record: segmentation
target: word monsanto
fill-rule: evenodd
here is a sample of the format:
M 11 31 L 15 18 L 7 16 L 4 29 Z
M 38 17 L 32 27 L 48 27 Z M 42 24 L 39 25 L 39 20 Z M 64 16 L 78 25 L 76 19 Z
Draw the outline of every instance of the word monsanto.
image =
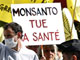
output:
M 28 9 L 26 8 L 18 8 L 15 10 L 16 9 L 11 10 L 13 11 L 13 16 L 15 16 L 15 14 L 18 14 L 18 16 L 29 16 L 27 15 L 32 16 L 45 15 L 55 15 L 59 12 L 58 11 L 56 7 L 51 7 L 39 8 L 38 8 L 33 7 Z

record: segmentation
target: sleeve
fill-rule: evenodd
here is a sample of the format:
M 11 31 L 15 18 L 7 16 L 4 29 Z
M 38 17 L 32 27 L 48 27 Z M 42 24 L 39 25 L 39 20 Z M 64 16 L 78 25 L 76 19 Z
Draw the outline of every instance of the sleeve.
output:
M 4 56 L 3 56 L 5 53 L 5 48 L 3 44 L 1 42 L 0 45 L 0 60 L 2 60 Z
M 36 55 L 35 53 L 34 60 L 39 60 L 38 55 L 37 57 L 37 53 Z
M 1 53 L 3 46 L 2 42 L 1 44 L 0 42 L 0 53 Z

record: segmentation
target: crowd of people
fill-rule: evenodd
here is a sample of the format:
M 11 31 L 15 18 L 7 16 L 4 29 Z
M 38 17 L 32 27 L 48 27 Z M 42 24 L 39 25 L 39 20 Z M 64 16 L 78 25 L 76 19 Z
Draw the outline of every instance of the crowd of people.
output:
M 23 34 L 23 30 L 21 26 L 17 23 L 13 22 L 9 23 L 4 23 L 2 22 L 0 21 L 1 29 L 0 27 L 0 31 L 2 35 L 0 35 L 0 43 L 1 41 L 0 46 L 0 60 L 80 60 L 80 39 L 79 41 L 80 37 L 80 22 L 79 22 L 75 20 L 74 21 L 74 24 L 77 31 L 78 39 L 69 39 L 71 38 L 70 31 L 67 31 L 68 28 L 67 27 L 68 23 L 67 26 L 64 22 L 63 25 L 64 23 L 64 32 L 66 33 L 65 35 L 66 41 L 58 45 L 43 45 L 43 55 L 42 52 L 40 45 L 36 46 L 25 46 L 22 40 Z M 73 21 L 71 18 L 70 20 L 70 16 L 71 15 L 67 13 L 69 13 L 69 9 L 67 8 L 67 4 L 66 0 L 54 0 L 54 2 L 61 2 L 62 9 L 63 21 L 65 21 L 63 22 L 68 21 L 69 24 L 73 22 L 71 22 L 69 21 L 71 20 Z M 73 8 L 71 5 L 71 9 Z M 2 26 L 4 25 L 4 27 L 1 27 L 1 26 Z M 44 1 L 46 0 L 42 0 Z M 1 23 L 3 23 L 2 25 Z M 4 41 L 3 39 L 4 37 Z M 5 36 L 2 36 L 3 35 Z
M 76 39 L 72 39 L 68 41 L 66 41 L 58 45 L 43 45 L 43 53 L 45 54 L 42 55 L 41 51 L 42 53 L 40 46 L 36 46 L 35 48 L 35 45 L 33 50 L 28 47 L 26 47 L 22 41 L 23 31 L 22 27 L 17 23 L 13 22 L 11 23 L 9 23 L 4 26 L 4 38 L 5 36 L 4 42 L 6 43 L 2 44 L 4 43 L 0 43 L 0 60 L 26 60 L 24 59 L 29 60 L 79 60 L 80 58 L 80 40 Z M 37 54 L 37 50 L 38 48 L 38 52 Z

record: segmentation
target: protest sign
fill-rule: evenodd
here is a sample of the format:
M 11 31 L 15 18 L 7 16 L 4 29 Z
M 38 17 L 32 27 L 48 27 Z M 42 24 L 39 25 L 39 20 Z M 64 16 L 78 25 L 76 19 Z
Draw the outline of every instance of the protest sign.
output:
M 32 3 L 47 3 L 45 2 L 50 3 L 52 3 L 54 1 L 52 0 L 0 0 L 0 21 L 2 21 L 8 23 L 12 22 L 11 9 L 11 4 L 19 4 Z
M 25 45 L 44 45 L 48 44 L 46 45 L 53 44 L 59 44 L 65 41 L 65 37 L 64 33 L 63 22 L 62 18 L 61 5 L 60 3 L 44 3 L 42 4 L 12 4 L 11 7 L 12 14 L 13 20 L 13 22 L 17 22 L 18 23 L 22 26 L 23 30 L 23 35 L 24 35 L 22 40 L 23 40 Z

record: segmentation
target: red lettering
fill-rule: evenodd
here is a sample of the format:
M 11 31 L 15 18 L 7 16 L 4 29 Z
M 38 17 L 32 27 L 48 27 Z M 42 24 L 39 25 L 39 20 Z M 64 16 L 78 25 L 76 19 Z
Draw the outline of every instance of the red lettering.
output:
M 38 33 L 34 32 L 33 35 L 36 39 L 33 38 L 34 41 L 37 41 L 39 39 L 34 35 Z
M 41 33 L 39 33 L 39 39 L 43 40 Z
M 61 40 L 57 38 L 59 36 L 59 32 L 55 32 L 55 39 L 57 40 Z
M 46 20 L 47 19 L 44 19 L 40 20 L 28 20 L 31 22 L 31 26 L 33 29 L 35 25 L 37 28 L 42 28 L 40 27 L 47 28 L 47 26 L 45 26 Z M 33 24 L 33 22 L 34 22 L 34 23 Z
M 33 21 L 35 20 L 29 20 L 31 23 L 32 29 L 33 27 Z
M 25 32 L 24 37 L 22 40 L 24 41 L 25 40 L 29 41 L 28 37 L 27 36 Z
M 53 35 L 51 35 L 55 32 L 49 32 L 51 37 L 51 40 L 53 40 Z
M 35 20 L 36 26 L 38 28 L 42 27 L 41 26 L 41 21 L 40 19 L 38 24 L 37 20 Z
M 44 38 L 45 41 L 47 37 L 47 40 L 49 40 L 49 33 L 47 33 L 47 36 L 44 32 L 43 34 Z
M 43 28 L 47 28 L 47 26 L 43 25 L 46 23 L 46 19 L 44 19 L 42 20 Z
M 33 37 L 37 38 L 35 39 L 33 38 L 34 41 L 36 41 L 43 40 L 41 41 L 49 40 L 53 40 L 53 33 L 55 36 L 54 32 L 41 33 L 41 32 L 38 33 L 34 32 L 33 35 Z M 36 34 L 36 35 L 35 36 L 35 34 Z

